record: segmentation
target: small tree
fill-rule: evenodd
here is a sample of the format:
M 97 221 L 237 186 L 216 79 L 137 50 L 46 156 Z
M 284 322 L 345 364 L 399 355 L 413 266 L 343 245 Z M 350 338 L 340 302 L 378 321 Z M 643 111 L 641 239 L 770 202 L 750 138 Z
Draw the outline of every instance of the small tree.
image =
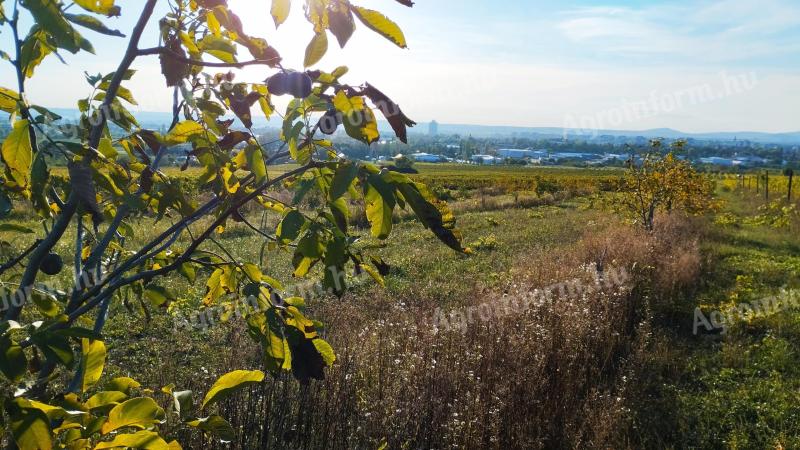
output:
M 401 155 L 395 158 L 395 164 L 397 168 L 404 169 L 412 169 L 414 165 L 415 161 L 413 158 L 406 155 Z
M 225 0 L 169 0 L 169 12 L 158 23 L 159 47 L 140 49 L 140 40 L 153 15 L 158 0 L 145 0 L 118 67 L 109 73 L 87 77 L 89 95 L 77 102 L 81 115 L 72 139 L 65 139 L 57 115 L 27 101 L 26 84 L 44 58 L 94 49 L 77 27 L 118 38 L 122 33 L 107 27 L 101 19 L 122 14 L 114 0 L 76 0 L 68 6 L 57 0 L 0 0 L 0 21 L 13 35 L 12 48 L 2 54 L 17 74 L 17 88 L 0 88 L 0 109 L 12 115 L 13 129 L 2 145 L 3 176 L 0 191 L 0 219 L 26 203 L 39 214 L 45 231 L 33 239 L 22 233 L 16 239 L 30 241 L 26 250 L 0 265 L 2 280 L 19 286 L 0 309 L 0 370 L 6 379 L 0 397 L 6 435 L 21 448 L 169 448 L 159 429 L 167 402 L 185 425 L 230 441 L 233 431 L 223 418 L 209 413 L 209 407 L 241 387 L 264 380 L 262 371 L 235 371 L 221 377 L 197 404 L 191 392 L 168 388 L 151 395 L 130 378 L 118 378 L 99 388 L 107 350 L 102 333 L 110 306 L 126 294 L 140 295 L 160 306 L 174 297 L 162 282 L 171 275 L 203 280 L 207 292 L 198 308 L 226 304 L 229 293 L 248 298 L 253 307 L 245 314 L 251 337 L 263 347 L 267 371 L 291 371 L 301 382 L 324 377 L 323 369 L 335 360 L 334 350 L 319 336 L 317 324 L 305 316 L 301 299 L 282 299 L 280 283 L 262 274 L 258 261 L 244 261 L 224 250 L 219 256 L 214 239 L 231 220 L 245 225 L 270 249 L 294 252 L 294 276 L 305 277 L 319 264 L 324 286 L 334 294 L 345 292 L 348 270 L 365 271 L 381 284 L 384 264 L 355 246 L 355 231 L 350 227 L 348 201 L 364 202 L 373 237 L 385 240 L 391 232 L 393 210 L 408 207 L 444 244 L 463 252 L 452 213 L 422 185 L 401 174 L 342 159 L 326 136 L 342 126 L 348 135 L 369 145 L 379 139 L 375 108 L 384 115 L 401 141 L 406 141 L 406 127 L 415 125 L 398 106 L 372 84 L 348 85 L 341 81 L 348 69 L 293 71 L 281 65 L 281 56 L 265 39 L 250 35 Z M 327 51 L 329 32 L 343 48 L 360 22 L 402 48 L 407 45 L 400 27 L 380 13 L 342 0 L 305 0 L 305 16 L 316 32 L 305 53 L 305 68 L 315 66 Z M 136 75 L 130 66 L 138 58 L 157 55 L 167 85 L 173 88 L 173 117 L 166 133 L 143 128 L 125 106 L 136 102 L 124 83 Z M 196 182 L 202 195 L 190 198 L 161 167 L 169 148 L 188 147 L 187 156 L 203 168 Z M 273 98 L 285 95 L 292 99 L 283 115 L 279 146 L 272 150 L 253 135 L 252 114 L 255 106 L 268 118 L 276 115 Z M 67 292 L 43 289 L 39 281 L 63 271 L 65 264 L 53 250 L 70 226 L 76 228 L 76 240 L 69 244 L 75 261 L 67 267 L 78 282 Z M 131 217 L 165 218 L 172 217 L 172 224 L 133 247 Z M 264 66 L 271 74 L 264 83 L 238 82 L 232 70 L 253 65 Z M 277 229 L 251 223 L 243 211 L 250 203 L 279 218 Z M 58 156 L 69 162 L 66 185 L 57 183 L 47 164 Z M 277 27 L 287 20 L 291 0 L 272 0 L 271 14 Z M 313 189 L 325 200 L 321 207 L 306 211 L 297 205 Z M 290 157 L 299 165 L 287 171 L 272 172 L 273 162 Z M 277 188 L 297 191 L 292 202 L 280 202 L 270 193 Z M 34 26 L 23 35 L 21 16 L 26 13 Z M 67 383 L 55 382 L 57 373 L 66 374 Z M 4 232 L 20 228 L 4 224 Z M 155 402 L 154 394 L 169 398 Z
M 653 230 L 656 212 L 663 211 L 668 213 L 674 210 L 681 210 L 691 214 L 699 214 L 716 207 L 713 197 L 714 182 L 708 177 L 696 171 L 689 162 L 676 157 L 675 152 L 681 151 L 685 145 L 685 141 L 676 141 L 671 146 L 671 151 L 663 157 L 658 151 L 663 147 L 661 141 L 656 140 L 651 142 L 649 151 L 644 157 L 641 165 L 636 164 L 633 155 L 629 163 L 629 169 L 622 184 L 621 195 L 621 204 L 624 209 L 634 214 L 637 220 L 648 230 Z

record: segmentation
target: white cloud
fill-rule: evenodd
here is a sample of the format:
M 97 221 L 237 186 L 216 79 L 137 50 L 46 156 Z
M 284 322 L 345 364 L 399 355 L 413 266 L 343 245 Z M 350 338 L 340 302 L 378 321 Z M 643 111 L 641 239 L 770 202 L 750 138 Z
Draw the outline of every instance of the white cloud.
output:
M 800 50 L 800 44 L 796 39 L 796 30 L 800 23 L 800 4 L 783 0 L 718 0 L 700 3 L 696 2 L 646 6 L 641 8 L 596 7 L 566 11 L 557 27 L 567 39 L 602 52 L 633 56 L 649 57 L 660 54 L 683 58 L 688 62 L 733 62 L 768 56 L 797 54 Z M 789 30 L 795 30 L 795 36 L 783 36 Z

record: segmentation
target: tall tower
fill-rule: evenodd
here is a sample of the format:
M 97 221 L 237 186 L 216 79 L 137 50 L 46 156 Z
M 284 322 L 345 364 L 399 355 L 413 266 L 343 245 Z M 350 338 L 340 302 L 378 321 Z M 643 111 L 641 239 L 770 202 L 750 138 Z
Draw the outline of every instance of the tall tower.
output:
M 434 120 L 430 122 L 429 127 L 429 134 L 430 136 L 434 136 L 438 135 L 438 129 L 439 125 L 437 121 Z

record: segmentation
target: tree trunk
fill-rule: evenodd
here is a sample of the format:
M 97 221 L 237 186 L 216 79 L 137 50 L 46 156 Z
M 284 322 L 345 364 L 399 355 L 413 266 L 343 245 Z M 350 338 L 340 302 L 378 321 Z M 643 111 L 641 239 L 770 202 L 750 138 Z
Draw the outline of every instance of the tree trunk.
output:
M 655 204 L 651 204 L 649 208 L 646 224 L 646 227 L 648 231 L 652 231 L 654 227 Z

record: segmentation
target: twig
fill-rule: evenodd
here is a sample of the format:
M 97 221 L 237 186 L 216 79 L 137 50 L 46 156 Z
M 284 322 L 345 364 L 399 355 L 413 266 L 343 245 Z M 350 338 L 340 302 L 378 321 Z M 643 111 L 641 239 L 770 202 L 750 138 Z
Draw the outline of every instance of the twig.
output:
M 38 246 L 41 242 L 41 240 L 36 240 L 33 244 L 22 253 L 16 257 L 4 264 L 0 266 L 0 274 L 4 273 L 7 270 L 13 267 L 19 263 Z
M 187 58 L 165 47 L 153 47 L 155 48 L 143 49 L 138 50 L 138 56 L 165 55 L 185 64 L 203 67 L 228 68 L 241 68 L 254 65 L 265 65 L 271 67 L 276 67 L 282 59 L 278 57 L 266 60 L 255 60 L 232 63 L 216 62 L 209 62 Z

